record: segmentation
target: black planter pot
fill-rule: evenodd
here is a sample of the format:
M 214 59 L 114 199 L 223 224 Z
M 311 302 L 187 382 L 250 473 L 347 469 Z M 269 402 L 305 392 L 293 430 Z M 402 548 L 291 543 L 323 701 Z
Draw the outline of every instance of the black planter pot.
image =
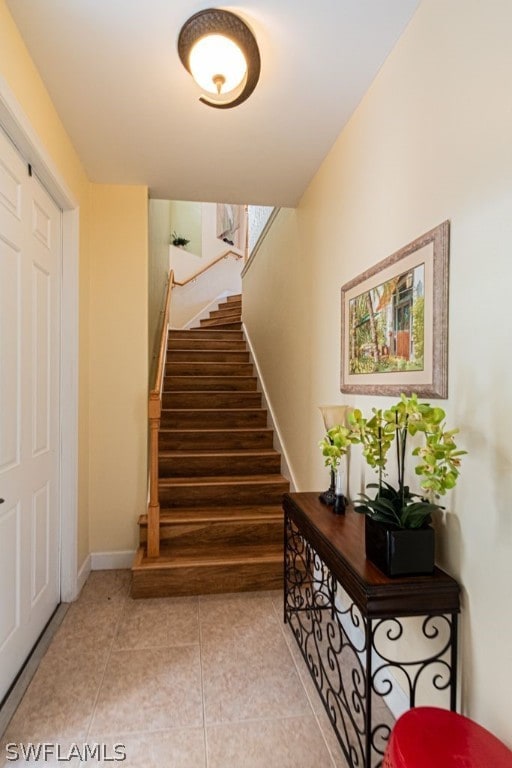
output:
M 417 529 L 397 529 L 380 522 L 373 521 L 370 516 L 365 515 L 365 537 L 366 557 L 388 576 L 393 577 L 409 575 L 431 575 L 434 569 L 435 559 L 435 538 L 434 529 L 430 526 Z

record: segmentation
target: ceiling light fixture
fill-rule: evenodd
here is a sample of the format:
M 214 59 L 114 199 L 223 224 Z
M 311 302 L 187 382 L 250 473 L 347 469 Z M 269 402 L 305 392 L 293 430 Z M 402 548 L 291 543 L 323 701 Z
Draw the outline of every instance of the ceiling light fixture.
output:
M 234 107 L 244 102 L 251 94 L 255 88 L 260 74 L 260 53 L 254 36 L 244 21 L 231 12 L 219 9 L 207 9 L 197 13 L 187 20 L 181 29 L 178 40 L 178 52 L 182 63 L 202 89 L 208 92 L 209 96 L 201 96 L 200 101 L 210 106 L 222 109 Z

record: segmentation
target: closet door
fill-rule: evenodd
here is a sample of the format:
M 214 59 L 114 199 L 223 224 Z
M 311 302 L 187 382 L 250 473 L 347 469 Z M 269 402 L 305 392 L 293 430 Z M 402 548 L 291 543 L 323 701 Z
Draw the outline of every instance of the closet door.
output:
M 29 174 L 28 167 L 4 133 L 0 129 L 0 498 L 4 500 L 0 505 L 0 701 L 5 695 L 59 602 L 60 522 L 60 484 L 59 469 L 60 457 L 59 412 L 60 354 L 61 212 L 37 179 Z

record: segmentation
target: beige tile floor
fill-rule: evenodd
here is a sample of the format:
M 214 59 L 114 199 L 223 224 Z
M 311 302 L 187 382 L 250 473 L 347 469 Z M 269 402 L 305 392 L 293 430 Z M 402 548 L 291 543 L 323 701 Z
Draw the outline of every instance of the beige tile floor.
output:
M 92 572 L 77 602 L 71 605 L 1 741 L 0 766 L 37 765 L 36 761 L 7 761 L 6 743 L 61 743 L 61 756 L 68 756 L 71 744 L 107 744 L 106 761 L 98 763 L 97 756 L 81 763 L 79 757 L 66 763 L 56 758 L 38 764 L 48 766 L 113 764 L 114 744 L 124 744 L 127 759 L 120 764 L 134 768 L 160 766 L 175 768 L 346 768 L 346 763 L 289 629 L 282 622 L 282 596 L 279 591 L 133 601 L 129 596 L 129 571 Z

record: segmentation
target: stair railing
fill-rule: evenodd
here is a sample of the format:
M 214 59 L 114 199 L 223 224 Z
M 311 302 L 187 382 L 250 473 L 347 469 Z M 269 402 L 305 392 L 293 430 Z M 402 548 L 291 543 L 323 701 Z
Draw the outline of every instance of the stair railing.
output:
M 160 515 L 159 492 L 159 475 L 158 458 L 159 450 L 158 439 L 162 407 L 162 395 L 167 348 L 171 295 L 174 282 L 174 272 L 170 270 L 166 293 L 165 304 L 162 320 L 162 326 L 158 359 L 153 389 L 149 393 L 148 411 L 149 425 L 149 498 L 147 532 L 147 557 L 158 557 L 160 550 Z
M 193 281 L 210 269 L 212 267 L 225 258 L 231 255 L 238 259 L 244 259 L 243 253 L 228 249 L 221 254 L 215 259 L 182 282 L 174 281 L 173 284 L 177 286 L 184 286 Z

